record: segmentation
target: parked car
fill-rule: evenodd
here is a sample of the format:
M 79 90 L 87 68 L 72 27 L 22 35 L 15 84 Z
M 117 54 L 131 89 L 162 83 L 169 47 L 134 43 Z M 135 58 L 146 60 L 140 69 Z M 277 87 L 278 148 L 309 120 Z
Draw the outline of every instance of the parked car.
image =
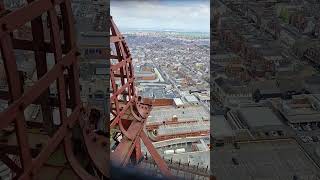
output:
M 295 125 L 289 124 L 289 125 L 292 129 L 297 130 L 297 127 Z
M 272 131 L 270 132 L 271 136 L 279 136 L 279 135 L 276 131 Z
M 312 130 L 317 130 L 318 128 L 316 124 L 312 124 L 311 127 Z
M 304 131 L 312 131 L 312 130 L 309 125 L 303 125 L 302 128 Z
M 312 131 L 312 129 L 310 125 L 309 124 L 307 125 L 306 126 L 307 131 Z
M 276 132 L 280 135 L 278 136 L 284 136 L 284 132 L 282 131 L 278 131 Z

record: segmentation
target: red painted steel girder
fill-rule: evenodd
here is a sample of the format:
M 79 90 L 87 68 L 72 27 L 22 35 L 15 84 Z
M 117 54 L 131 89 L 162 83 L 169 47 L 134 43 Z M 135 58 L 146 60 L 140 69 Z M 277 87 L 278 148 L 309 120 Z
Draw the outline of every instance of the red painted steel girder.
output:
M 28 0 L 28 3 L 21 8 L 11 12 L 5 11 L 2 5 L 0 11 L 5 13 L 1 13 L 0 20 L 0 39 L 1 53 L 4 65 L 9 91 L 4 93 L 7 96 L 0 96 L 9 101 L 8 107 L 4 111 L 0 112 L 0 129 L 2 130 L 10 125 L 14 124 L 17 139 L 18 153 L 21 163 L 21 167 L 6 156 L 12 152 L 6 151 L 0 153 L 0 158 L 16 175 L 15 179 L 32 179 L 36 177 L 40 169 L 48 160 L 50 156 L 61 144 L 63 146 L 66 158 L 75 173 L 82 179 L 99 179 L 99 177 L 91 174 L 84 170 L 73 153 L 72 131 L 77 123 L 84 130 L 83 134 L 86 147 L 93 165 L 98 172 L 104 176 L 108 177 L 108 167 L 107 163 L 109 155 L 108 148 L 104 147 L 109 140 L 107 138 L 95 137 L 98 135 L 93 134 L 88 123 L 88 117 L 85 113 L 80 100 L 79 79 L 78 51 L 76 46 L 74 25 L 70 0 Z M 36 102 L 41 105 L 43 116 L 43 128 L 48 131 L 48 139 L 45 146 L 37 153 L 33 155 L 33 150 L 29 142 L 24 111 L 29 105 Z M 23 80 L 19 74 L 16 58 L 14 53 L 16 49 L 32 51 L 35 58 L 37 75 L 38 79 L 32 86 L 27 89 L 23 89 Z M 62 123 L 51 132 L 53 123 L 50 117 L 52 111 L 49 106 L 54 106 L 49 104 L 49 87 L 56 82 L 57 88 L 58 103 L 56 105 L 59 110 L 59 117 Z M 11 33 L 29 22 L 31 22 L 32 40 L 19 39 L 13 36 Z M 44 35 L 44 28 L 46 25 L 41 18 L 48 14 L 50 37 L 50 42 L 45 42 Z M 55 63 L 53 67 L 48 70 L 46 54 L 53 53 Z M 62 28 L 59 27 L 57 7 L 60 9 L 62 20 Z M 8 148 L 14 148 L 1 143 L 1 150 Z M 99 157 L 99 161 L 91 155 L 94 153 Z M 71 109 L 71 114 L 67 115 L 67 108 Z M 63 31 L 64 42 L 62 41 L 61 32 Z M 97 138 L 102 140 L 96 141 Z
M 141 139 L 158 166 L 162 174 L 166 177 L 172 177 L 169 169 L 164 160 L 160 156 L 143 130 L 148 116 L 151 110 L 152 104 L 151 100 L 144 100 L 139 96 L 137 96 L 134 84 L 134 77 L 132 59 L 129 49 L 123 37 L 119 31 L 111 16 L 110 19 L 110 34 L 111 32 L 110 41 L 111 48 L 110 69 L 110 78 L 112 93 L 110 98 L 112 119 L 111 120 L 110 129 L 119 128 L 123 136 L 123 138 L 111 154 L 111 162 L 117 165 L 124 166 L 128 164 L 130 159 L 136 162 L 142 157 L 141 148 Z

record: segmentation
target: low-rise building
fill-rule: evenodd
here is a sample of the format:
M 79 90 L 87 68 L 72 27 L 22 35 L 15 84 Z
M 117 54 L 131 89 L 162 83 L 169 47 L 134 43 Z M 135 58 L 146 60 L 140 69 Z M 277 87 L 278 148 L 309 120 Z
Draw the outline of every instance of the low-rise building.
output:
M 286 100 L 274 100 L 273 102 L 274 106 L 290 124 L 295 125 L 317 124 L 320 123 L 320 97 L 317 93 L 317 95 L 313 94 L 305 95 L 306 94 L 302 95 L 297 95 L 292 97 L 292 99 Z
M 252 101 L 252 92 L 248 84 L 246 84 L 240 81 L 236 80 L 231 80 L 220 77 L 214 80 L 214 86 L 213 84 L 216 93 L 217 93 L 219 99 L 225 106 L 236 107 L 242 102 Z
M 280 134 L 284 134 L 283 131 L 285 131 L 285 128 L 283 123 L 282 123 L 280 118 L 275 114 L 271 108 L 262 106 L 259 106 L 255 107 L 251 107 L 241 108 L 237 110 L 238 114 L 238 115 L 241 120 L 249 129 L 252 133 L 257 134 L 261 134 L 263 133 L 267 135 L 265 136 L 272 136 L 271 132 L 281 132 Z M 279 136 L 279 134 L 278 135 L 274 134 L 275 136 Z

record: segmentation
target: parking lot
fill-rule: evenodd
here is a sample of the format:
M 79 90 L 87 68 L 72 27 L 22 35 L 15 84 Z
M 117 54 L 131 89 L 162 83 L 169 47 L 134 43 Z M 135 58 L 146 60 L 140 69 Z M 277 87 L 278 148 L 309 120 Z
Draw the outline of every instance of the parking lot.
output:
M 305 137 L 305 135 L 301 135 L 299 138 L 303 141 L 301 142 L 308 143 L 319 143 L 320 145 L 320 135 L 316 135 L 310 136 L 306 135 Z
M 297 138 L 301 139 L 302 142 L 306 144 L 320 144 L 320 123 L 309 123 L 305 124 L 297 125 L 288 124 L 295 133 Z
M 295 125 L 289 124 L 289 126 L 293 129 L 297 131 L 319 131 L 320 133 L 320 123 L 306 123 L 308 124 Z

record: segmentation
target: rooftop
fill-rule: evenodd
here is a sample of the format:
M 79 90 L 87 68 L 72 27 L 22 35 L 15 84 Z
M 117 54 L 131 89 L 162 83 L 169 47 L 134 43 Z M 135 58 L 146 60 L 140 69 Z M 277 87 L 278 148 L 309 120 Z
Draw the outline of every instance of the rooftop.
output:
M 213 170 L 213 174 L 219 179 L 229 180 L 240 179 L 257 179 L 288 180 L 292 180 L 294 175 L 298 176 L 298 179 L 317 179 L 320 177 L 320 173 L 319 169 L 294 140 L 274 140 L 276 141 L 271 141 L 249 142 L 239 143 L 240 149 L 236 149 L 231 145 L 225 146 L 221 149 L 217 148 L 211 153 L 211 166 Z M 232 157 L 238 160 L 239 164 L 235 165 L 232 161 Z
M 208 120 L 209 118 L 209 114 L 204 107 L 200 106 L 190 106 L 183 108 L 176 108 L 173 106 L 167 106 L 163 107 L 153 107 L 153 108 L 148 119 L 147 123 L 150 122 L 160 122 L 171 119 L 175 114 L 178 119 L 178 121 L 185 120 L 201 120 L 203 119 Z
M 281 121 L 280 120 L 270 108 L 266 107 L 248 107 L 246 108 L 242 108 L 238 110 L 239 116 L 240 114 L 241 119 L 247 123 L 249 127 L 253 128 L 257 127 L 270 126 L 281 126 L 283 125 Z
M 231 127 L 228 123 L 224 116 L 222 115 L 217 115 L 212 117 L 211 117 L 210 121 L 212 124 L 211 128 L 211 132 L 210 134 L 214 137 L 229 137 L 234 135 L 233 131 Z
M 185 98 L 187 102 L 191 103 L 195 103 L 199 101 L 198 100 L 194 95 L 190 95 L 183 97 Z
M 251 93 L 251 89 L 249 88 L 247 84 L 242 83 L 241 81 L 235 80 L 226 79 L 221 77 L 218 78 L 214 80 L 219 87 L 226 93 L 231 94 L 249 94 Z
M 293 98 L 289 100 L 282 100 L 278 103 L 278 107 L 277 107 L 289 122 L 294 123 L 299 123 L 316 122 L 320 121 L 320 100 L 318 99 L 318 95 L 296 95 L 298 96 L 293 96 Z
M 176 95 L 173 91 L 169 91 L 164 88 L 166 87 L 153 86 L 149 86 L 147 87 L 143 87 L 143 89 L 140 93 L 141 96 L 147 98 L 164 99 L 171 99 L 176 97 Z
M 278 86 L 277 87 L 277 82 L 274 80 L 267 80 L 263 81 L 253 81 L 251 85 L 253 91 L 257 89 L 259 89 L 261 94 L 269 94 L 280 93 L 280 90 Z
M 180 106 L 184 105 L 183 101 L 179 98 L 175 98 L 173 99 L 176 106 Z
M 210 122 L 206 121 L 199 121 L 196 123 L 192 123 L 192 125 L 188 124 L 179 124 L 173 125 L 159 126 L 158 132 L 158 136 L 167 135 L 177 134 L 184 133 L 190 133 L 195 132 L 206 131 L 210 130 Z

